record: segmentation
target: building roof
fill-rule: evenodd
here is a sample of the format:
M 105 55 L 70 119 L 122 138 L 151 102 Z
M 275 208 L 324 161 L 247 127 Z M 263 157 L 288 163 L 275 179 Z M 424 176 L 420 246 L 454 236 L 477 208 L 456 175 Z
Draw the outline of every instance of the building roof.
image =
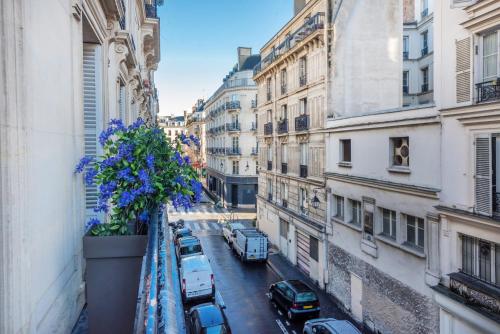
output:
M 260 62 L 261 56 L 257 54 L 258 55 L 252 55 L 247 58 L 241 66 L 240 71 L 249 70 L 253 70 L 254 67 Z

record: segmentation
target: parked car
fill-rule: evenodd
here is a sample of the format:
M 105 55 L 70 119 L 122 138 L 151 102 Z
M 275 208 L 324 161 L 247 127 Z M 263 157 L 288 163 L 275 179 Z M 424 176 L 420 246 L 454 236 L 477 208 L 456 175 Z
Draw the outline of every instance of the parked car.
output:
M 168 224 L 171 228 L 172 226 L 172 230 L 174 233 L 177 229 L 184 228 L 184 221 L 183 219 L 179 219 L 179 220 L 175 222 L 171 222 Z
M 320 318 L 306 321 L 303 330 L 303 334 L 361 334 L 361 332 L 350 322 L 346 320 L 339 320 L 332 318 Z
M 319 318 L 320 308 L 320 304 L 316 294 L 313 290 L 300 280 L 286 280 L 284 281 L 278 282 L 271 285 L 269 291 L 269 299 L 277 304 L 277 306 L 285 310 L 288 319 L 292 320 L 297 317 L 301 316 L 315 318 Z
M 196 255 L 181 259 L 179 274 L 181 282 L 182 300 L 186 302 L 193 300 L 211 300 L 214 298 L 215 290 L 215 286 L 214 275 L 208 259 L 205 255 Z
M 193 307 L 189 310 L 188 317 L 188 321 L 187 325 L 190 329 L 190 333 L 195 334 L 230 334 L 231 332 L 224 311 L 224 307 L 210 303 L 205 303 Z
M 178 239 L 189 236 L 192 236 L 192 231 L 188 228 L 184 228 L 186 227 L 178 229 L 174 232 L 173 240 L 174 238 L 174 244 L 177 245 L 177 243 Z
M 236 236 L 235 235 L 236 230 L 241 229 L 245 229 L 246 227 L 245 225 L 239 222 L 231 222 L 225 221 L 227 222 L 222 223 L 222 229 L 224 237 L 230 246 L 233 242 L 233 238 Z
M 179 260 L 186 257 L 191 256 L 198 255 L 202 255 L 203 253 L 202 247 L 200 241 L 197 237 L 193 236 L 183 237 L 178 239 L 175 249 L 177 258 Z
M 240 258 L 243 261 L 266 261 L 268 256 L 268 239 L 266 235 L 259 231 L 255 229 L 237 229 L 235 235 L 236 233 L 233 243 L 233 248 L 235 252 Z

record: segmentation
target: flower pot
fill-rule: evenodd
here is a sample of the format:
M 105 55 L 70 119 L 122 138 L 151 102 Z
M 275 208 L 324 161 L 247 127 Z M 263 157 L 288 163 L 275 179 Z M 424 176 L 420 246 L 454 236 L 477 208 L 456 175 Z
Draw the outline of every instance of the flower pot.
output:
M 110 333 L 133 333 L 137 298 L 142 261 L 147 243 L 147 235 L 132 235 L 130 236 L 112 236 L 100 237 L 84 236 L 83 241 L 83 250 L 86 261 L 86 270 L 85 275 L 89 330 L 89 334 Z

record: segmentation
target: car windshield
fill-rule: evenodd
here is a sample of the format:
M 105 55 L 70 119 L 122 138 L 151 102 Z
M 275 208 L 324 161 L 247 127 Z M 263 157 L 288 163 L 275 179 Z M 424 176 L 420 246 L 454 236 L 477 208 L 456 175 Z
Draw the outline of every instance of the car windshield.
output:
M 197 244 L 194 245 L 184 246 L 180 248 L 180 254 L 182 255 L 186 255 L 196 253 L 201 253 L 202 251 L 201 245 Z
M 314 292 L 305 292 L 297 294 L 296 298 L 296 302 L 313 302 L 317 300 L 317 298 Z
M 218 326 L 207 327 L 209 328 L 204 328 L 202 332 L 204 334 L 222 334 L 226 333 L 224 326 L 220 325 L 216 325 Z

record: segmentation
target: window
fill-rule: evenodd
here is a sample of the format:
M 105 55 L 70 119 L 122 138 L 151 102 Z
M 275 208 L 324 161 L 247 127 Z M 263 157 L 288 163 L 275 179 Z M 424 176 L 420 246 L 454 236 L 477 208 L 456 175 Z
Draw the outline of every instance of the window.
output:
M 287 73 L 286 69 L 282 69 L 280 73 L 281 89 L 281 93 L 282 95 L 287 93 Z
M 299 59 L 299 85 L 302 86 L 306 85 L 307 81 L 307 61 L 306 57 L 303 57 Z
M 344 198 L 340 196 L 336 195 L 333 195 L 333 211 L 332 213 L 334 217 L 339 219 L 342 220 L 343 220 L 344 216 Z
M 421 87 L 422 92 L 427 92 L 429 89 L 429 68 L 427 67 L 421 69 L 422 81 L 422 89 Z
M 233 150 L 237 150 L 239 147 L 239 137 L 232 137 L 232 146 Z
M 287 105 L 285 104 L 284 103 L 281 107 L 281 114 L 280 116 L 281 120 L 287 120 L 288 116 L 287 109 Z
M 237 94 L 232 94 L 231 96 L 231 100 L 232 102 L 236 102 L 239 101 L 239 95 Z
M 479 278 L 485 281 L 498 285 L 500 285 L 500 245 L 492 242 L 465 235 L 460 235 L 462 254 L 462 266 L 461 271 L 465 273 Z
M 483 36 L 483 81 L 488 81 L 494 79 L 496 79 L 498 71 L 498 32 L 496 31 Z
M 428 31 L 424 31 L 421 35 L 422 39 L 422 53 L 421 51 L 422 56 L 424 56 L 428 54 Z
M 382 234 L 386 236 L 391 238 L 396 239 L 396 212 L 392 210 L 389 210 L 384 208 L 380 211 L 382 211 Z
M 287 144 L 281 144 L 281 162 L 286 164 L 288 160 L 288 155 Z
M 474 191 L 475 197 L 475 212 L 498 219 L 500 216 L 500 178 L 498 177 L 500 170 L 500 164 L 497 160 L 497 148 L 500 144 L 500 135 L 484 134 L 479 134 L 475 136 L 474 146 L 475 154 L 475 179 L 474 177 L 475 187 Z
M 309 252 L 310 258 L 316 261 L 318 261 L 319 257 L 319 243 L 317 238 L 310 236 L 309 239 Z
M 428 16 L 428 11 L 429 13 L 428 6 L 428 0 L 422 0 L 421 5 L 422 3 L 422 10 L 421 17 L 424 18 L 427 16 Z
M 349 199 L 348 204 L 349 202 L 350 211 L 351 215 L 349 223 L 360 226 L 361 224 L 361 202 L 355 200 Z
M 343 162 L 351 162 L 351 140 L 349 139 L 343 139 L 341 140 L 340 141 L 340 161 Z
M 281 181 L 280 192 L 282 203 L 283 206 L 286 207 L 288 203 L 288 186 L 286 183 L 282 182 Z
M 268 200 L 271 201 L 272 201 L 272 195 L 273 191 L 272 186 L 272 179 L 268 178 L 267 181 L 267 188 Z
M 126 90 L 125 85 L 122 80 L 119 80 L 119 93 L 118 98 L 119 116 L 121 120 L 122 120 L 124 124 L 127 124 L 126 113 Z
M 170 130 L 168 130 L 168 135 L 171 136 L 172 135 L 172 131 Z
M 396 137 L 396 138 L 390 138 L 391 144 L 392 157 L 391 158 L 393 166 L 409 167 L 409 137 Z
M 266 112 L 267 117 L 267 121 L 268 123 L 272 122 L 272 110 L 267 110 L 267 114 Z
M 299 100 L 299 108 L 300 115 L 304 115 L 307 114 L 307 98 L 304 98 Z
M 425 233 L 424 224 L 424 219 L 409 215 L 405 215 L 406 221 L 406 242 L 411 245 L 420 248 L 424 248 L 424 231 Z
M 266 83 L 267 100 L 268 101 L 270 101 L 272 97 L 271 88 L 271 78 L 267 78 Z
M 406 60 L 409 58 L 409 37 L 407 36 L 403 36 L 403 59 Z
M 308 161 L 308 154 L 307 147 L 307 143 L 301 143 L 300 146 L 300 164 L 303 165 L 307 165 Z
M 239 173 L 239 161 L 233 161 L 232 164 L 232 172 L 234 175 L 238 175 Z
M 267 158 L 268 161 L 272 161 L 273 154 L 272 153 L 272 145 L 268 145 L 267 150 L 267 154 L 268 152 L 267 156 L 268 160 Z
M 288 226 L 289 228 L 288 222 L 282 219 L 280 219 L 280 236 L 286 239 L 288 239 Z
M 408 94 L 409 92 L 409 71 L 403 71 L 403 94 Z
M 308 214 L 307 191 L 305 188 L 299 188 L 299 207 L 300 211 L 302 214 L 306 215 Z

